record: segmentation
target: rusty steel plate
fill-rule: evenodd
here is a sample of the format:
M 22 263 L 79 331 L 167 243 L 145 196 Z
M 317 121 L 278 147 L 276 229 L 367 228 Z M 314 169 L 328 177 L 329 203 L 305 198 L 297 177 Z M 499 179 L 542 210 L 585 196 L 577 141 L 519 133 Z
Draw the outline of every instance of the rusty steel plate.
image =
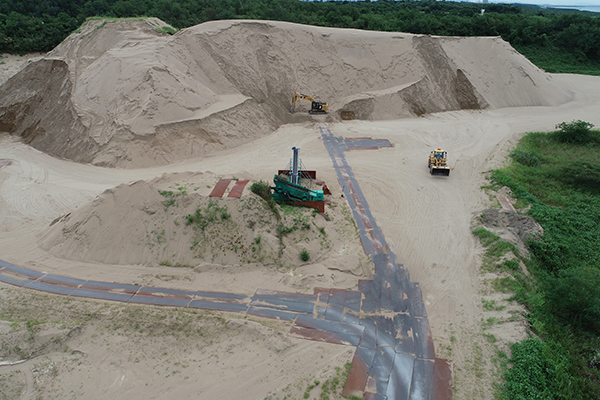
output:
M 449 363 L 443 359 L 436 358 L 434 366 L 434 375 L 433 394 L 432 398 L 436 400 L 452 400 L 452 374 Z
M 220 179 L 212 191 L 209 195 L 209 197 L 222 197 L 231 181 L 231 179 Z
M 368 377 L 368 373 L 371 367 L 375 354 L 375 349 L 367 349 L 360 347 L 356 351 L 353 358 L 348 376 L 344 387 L 342 391 L 342 396 L 348 396 L 353 395 L 358 397 L 362 396 L 366 386 Z
M 240 198 L 242 194 L 245 187 L 249 181 L 249 180 L 245 179 L 247 180 L 240 180 L 236 181 L 233 187 L 230 192 L 229 191 L 228 197 L 233 198 Z

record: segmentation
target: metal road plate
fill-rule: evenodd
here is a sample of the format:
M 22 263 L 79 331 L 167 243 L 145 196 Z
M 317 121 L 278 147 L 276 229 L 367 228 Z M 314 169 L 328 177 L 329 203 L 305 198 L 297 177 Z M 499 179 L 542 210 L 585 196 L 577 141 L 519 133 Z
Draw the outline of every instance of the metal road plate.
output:
M 182 307 L 187 307 L 191 300 L 192 299 L 186 299 L 167 297 L 163 298 L 155 296 L 145 296 L 136 294 L 127 301 L 130 303 L 134 303 L 147 304 L 167 306 Z
M 373 321 L 371 316 L 366 318 L 361 318 L 359 323 L 365 327 L 360 344 L 361 348 L 371 349 L 375 349 L 377 344 L 377 328 L 374 321 Z
M 165 288 L 155 287 L 142 287 L 136 294 L 136 296 L 154 297 L 163 298 L 169 297 L 172 298 L 187 299 L 191 300 L 195 296 L 196 292 L 191 291 L 187 291 L 176 289 Z
M 342 322 L 349 324 L 356 324 L 356 325 L 360 324 L 360 318 L 358 314 L 356 313 L 345 310 L 342 318 Z
M 359 288 L 363 294 L 363 297 L 361 303 L 361 312 L 370 314 L 376 312 L 380 310 L 380 306 L 379 295 L 377 288 L 374 281 L 365 281 L 361 284 L 359 280 Z
M 30 279 L 36 279 L 46 274 L 22 267 L 20 267 L 2 260 L 0 260 L 0 267 L 4 267 L 7 270 L 16 274 L 21 275 Z
M 300 302 L 280 299 L 272 297 L 264 298 L 255 296 L 250 303 L 250 305 L 256 307 L 269 308 L 300 313 L 309 314 L 312 316 L 314 310 L 315 304 L 311 302 Z
M 271 297 L 279 299 L 294 301 L 303 302 L 315 302 L 319 296 L 315 294 L 308 294 L 294 293 L 279 291 L 263 289 L 257 289 L 253 298 L 259 297 L 264 299 Z
M 366 349 L 359 347 L 356 351 L 353 358 L 348 376 L 344 387 L 342 391 L 342 396 L 348 396 L 353 395 L 361 397 L 364 391 L 366 386 L 368 375 L 368 371 L 370 370 L 376 350 Z
M 77 288 L 71 287 L 58 285 L 47 283 L 36 281 L 30 281 L 29 283 L 23 286 L 24 287 L 42 291 L 58 294 L 67 295 L 67 296 L 73 293 Z
M 279 310 L 259 308 L 260 307 L 254 307 L 250 306 L 247 311 L 248 314 L 258 316 L 269 318 L 284 320 L 292 321 L 297 318 L 300 314 L 281 311 Z
M 93 290 L 89 290 L 84 288 L 79 288 L 70 294 L 71 296 L 84 297 L 88 297 L 97 299 L 117 301 L 126 302 L 132 297 L 132 294 L 122 293 L 115 293 L 108 291 Z
M 369 375 L 373 380 L 375 382 L 379 381 L 383 381 L 387 382 L 390 378 L 391 371 L 394 365 L 394 361 L 396 353 L 394 348 L 382 346 L 383 347 L 377 347 L 375 351 L 375 356 L 370 370 Z M 387 393 L 380 393 L 384 395 Z M 373 390 L 369 391 L 378 392 Z
M 396 342 L 396 328 L 392 319 L 387 317 L 380 316 L 376 316 L 372 318 L 375 323 L 377 330 L 377 347 L 384 346 L 392 347 L 395 352 Z
M 332 321 L 341 322 L 343 318 L 343 313 L 344 311 L 342 306 L 329 304 L 326 310 L 325 315 L 325 320 Z
M 325 342 L 335 344 L 357 346 L 360 341 L 360 335 L 354 335 L 321 330 L 303 327 L 301 326 L 293 325 L 290 331 L 291 334 L 297 337 L 312 340 Z
M 410 400 L 432 400 L 432 390 L 434 382 L 434 360 L 426 360 L 417 358 L 414 362 L 414 366 L 411 384 Z
M 231 181 L 231 179 L 220 179 L 219 181 L 209 195 L 209 197 L 222 197 Z
M 360 306 L 362 295 L 361 291 L 346 291 L 344 301 L 344 308 L 349 311 L 356 313 L 360 312 Z
M 341 322 L 336 322 L 324 320 L 316 319 L 304 316 L 300 316 L 295 320 L 295 325 L 296 325 L 308 328 L 317 329 L 337 333 L 347 334 L 362 335 L 364 331 L 364 326 L 361 325 L 349 324 Z
M 0 270 L 0 281 L 9 284 L 21 287 L 22 286 L 26 285 L 28 283 L 32 281 L 28 279 L 22 279 L 23 277 L 19 275 L 13 274 L 4 270 Z
M 385 396 L 375 393 L 365 393 L 363 399 L 364 400 L 388 400 L 387 396 Z
M 245 187 L 249 181 L 250 180 L 239 180 L 237 181 L 236 181 L 233 187 L 230 192 L 229 191 L 228 197 L 233 198 L 237 198 L 241 197 L 242 194 Z
M 415 347 L 415 353 L 417 357 L 422 358 L 435 359 L 435 354 L 434 347 L 428 319 L 426 318 L 414 318 L 414 323 L 413 328 Z
M 433 399 L 438 400 L 452 400 L 452 375 L 449 364 L 446 360 L 437 358 L 436 357 L 434 367 L 434 376 Z
M 249 297 L 247 295 L 234 293 L 222 292 L 201 291 L 197 291 L 193 293 L 197 297 L 217 299 L 233 301 L 248 301 Z
M 96 281 L 86 281 L 81 287 L 81 289 L 84 289 L 96 291 L 109 291 L 117 293 L 124 293 L 135 294 L 141 287 L 141 286 L 126 284 L 115 283 Z
M 248 305 L 239 303 L 215 302 L 206 301 L 198 300 L 194 300 L 189 303 L 188 307 L 193 308 L 205 309 L 225 311 L 240 312 L 246 312 L 248 309 Z
M 394 324 L 396 328 L 396 351 L 406 353 L 415 354 L 414 333 L 414 326 L 416 323 L 415 318 L 409 315 L 405 314 L 396 314 L 394 317 Z
M 87 281 L 79 279 L 59 276 L 57 275 L 47 274 L 42 277 L 38 279 L 38 281 L 65 286 L 76 288 L 86 283 Z
M 412 290 L 408 291 L 409 303 L 409 308 L 411 316 L 420 317 L 427 317 L 427 315 L 424 303 L 422 299 L 422 295 L 421 290 L 418 283 L 411 282 L 412 284 Z
M 388 398 L 396 400 L 409 400 L 411 383 L 414 365 L 414 361 L 415 357 L 412 355 L 401 353 L 396 353 L 393 364 L 393 368 L 390 375 L 390 379 L 386 395 Z

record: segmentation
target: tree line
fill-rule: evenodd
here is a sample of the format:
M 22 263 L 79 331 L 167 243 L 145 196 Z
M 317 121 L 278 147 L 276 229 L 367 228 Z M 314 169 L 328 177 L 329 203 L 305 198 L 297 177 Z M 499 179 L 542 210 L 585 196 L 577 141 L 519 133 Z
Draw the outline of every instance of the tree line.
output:
M 600 21 L 594 14 L 555 9 L 547 9 L 535 6 L 500 4 L 481 4 L 447 1 L 311 1 L 289 0 L 3 0 L 0 4 L 0 53 L 23 54 L 29 52 L 45 52 L 52 49 L 90 17 L 99 16 L 118 18 L 147 16 L 156 17 L 179 29 L 213 20 L 234 19 L 255 19 L 274 20 L 321 26 L 448 36 L 500 36 L 527 56 L 549 51 L 568 55 L 567 62 L 575 64 L 598 63 L 600 71 Z

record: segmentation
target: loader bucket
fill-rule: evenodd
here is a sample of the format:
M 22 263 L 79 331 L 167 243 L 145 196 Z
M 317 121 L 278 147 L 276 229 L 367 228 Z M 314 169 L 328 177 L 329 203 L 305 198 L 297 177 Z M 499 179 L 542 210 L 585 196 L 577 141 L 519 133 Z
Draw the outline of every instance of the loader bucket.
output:
M 436 167 L 432 165 L 431 167 L 430 165 L 430 171 L 431 175 L 440 176 L 449 176 L 450 172 L 450 169 L 447 167 Z

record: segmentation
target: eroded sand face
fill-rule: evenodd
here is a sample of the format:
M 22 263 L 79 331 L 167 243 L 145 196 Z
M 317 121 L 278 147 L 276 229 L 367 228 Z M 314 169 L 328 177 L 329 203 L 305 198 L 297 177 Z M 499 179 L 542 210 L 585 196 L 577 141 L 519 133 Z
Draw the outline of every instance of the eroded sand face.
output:
M 233 140 L 231 148 L 211 148 L 201 156 L 189 152 L 178 162 L 156 167 L 116 169 L 71 162 L 49 156 L 8 135 L 0 135 L 0 159 L 12 161 L 0 169 L 0 258 L 30 268 L 81 278 L 172 287 L 251 293 L 258 288 L 309 292 L 315 286 L 348 288 L 356 286 L 357 276 L 344 269 L 346 263 L 334 258 L 286 271 L 255 267 L 242 272 L 214 267 L 199 269 L 75 260 L 41 246 L 55 219 L 89 206 L 103 191 L 140 180 L 151 181 L 167 173 L 212 176 L 233 176 L 255 180 L 271 180 L 274 172 L 288 164 L 291 146 L 300 146 L 303 162 L 329 184 L 336 202 L 343 202 L 330 159 L 321 142 L 317 125 L 326 124 L 336 136 L 385 138 L 394 144 L 394 148 L 350 152 L 346 155 L 374 215 L 398 258 L 410 272 L 412 281 L 420 282 L 438 355 L 452 360 L 457 383 L 456 398 L 492 398 L 493 369 L 489 366 L 474 366 L 477 356 L 489 357 L 493 351 L 481 337 L 481 319 L 489 316 L 481 307 L 482 276 L 478 271 L 482 249 L 470 233 L 474 214 L 496 202 L 483 193 L 484 172 L 502 164 L 508 151 L 524 132 L 552 130 L 558 122 L 582 119 L 599 126 L 600 78 L 544 74 L 516 54 L 538 91 L 510 89 L 506 65 L 489 57 L 477 64 L 483 49 L 459 48 L 460 38 L 437 41 L 487 104 L 485 110 L 456 110 L 399 119 L 386 95 L 392 99 L 406 92 L 404 84 L 419 77 L 426 62 L 418 61 L 407 44 L 404 55 L 420 65 L 405 73 L 407 81 L 394 82 L 394 95 L 361 88 L 373 110 L 367 119 L 342 122 L 322 117 L 283 125 L 273 132 L 259 127 L 260 136 Z M 27 398 L 46 392 L 67 398 L 73 389 L 77 397 L 97 398 L 136 396 L 154 398 L 176 395 L 185 398 L 266 398 L 300 397 L 315 377 L 323 381 L 351 359 L 354 349 L 288 338 L 288 324 L 247 320 L 231 314 L 222 314 L 229 327 L 220 325 L 218 330 L 205 332 L 213 341 L 198 338 L 179 343 L 169 331 L 154 335 L 135 329 L 136 316 L 120 322 L 134 327 L 113 329 L 112 323 L 98 318 L 93 326 L 82 321 L 80 333 L 68 335 L 72 326 L 56 331 L 44 331 L 47 337 L 59 336 L 68 349 L 58 346 L 23 364 L 0 368 L 4 380 Z M 313 51 L 306 32 L 328 46 L 360 39 L 365 50 L 373 47 L 380 33 L 330 30 L 284 24 L 287 37 L 276 42 L 284 49 L 294 41 Z M 179 34 L 187 40 L 197 40 L 196 30 L 216 39 L 224 54 L 235 54 L 234 42 L 221 32 L 252 29 L 234 24 L 227 29 L 220 22 Z M 56 296 L 43 296 L 3 286 L 2 298 L 17 299 L 16 303 L 59 308 L 66 300 Z M 338 82 L 340 94 L 335 93 L 334 84 L 306 83 L 310 90 L 326 89 L 324 99 L 331 99 L 332 111 L 359 104 L 350 90 Z M 447 149 L 452 170 L 449 179 L 429 176 L 425 159 L 433 146 Z M 286 122 L 289 99 L 281 95 L 269 105 L 274 127 Z M 517 341 L 525 328 L 517 322 L 493 326 L 493 332 L 498 338 Z M 229 82 L 230 92 L 220 92 L 206 110 L 227 96 L 248 95 Z M 87 132 L 88 138 L 100 147 L 118 132 L 97 134 Z M 153 324 L 151 314 L 159 311 L 138 312 L 143 331 Z M 75 303 L 82 313 L 96 311 L 103 303 Z M 122 314 L 121 305 L 107 305 L 101 315 Z M 483 70 L 488 86 L 473 78 L 474 70 Z M 409 35 L 389 35 L 389 41 L 407 42 Z M 353 53 L 346 56 L 354 66 L 364 62 Z M 128 129 L 146 129 L 150 124 L 136 126 L 134 116 Z M 350 241 L 354 254 L 361 251 L 359 242 Z M 252 121 L 235 120 L 243 131 Z M 156 164 L 155 152 L 148 155 L 148 165 Z M 383 91 L 386 86 L 375 80 L 372 86 Z M 459 58 L 476 60 L 459 65 Z M 268 31 L 263 40 L 274 40 Z M 244 68 L 257 69 L 247 61 Z M 425 41 L 420 47 L 436 46 Z M 181 55 L 190 56 L 191 52 L 180 50 Z M 208 322 L 213 314 L 201 316 Z M 497 46 L 506 46 L 494 39 Z

